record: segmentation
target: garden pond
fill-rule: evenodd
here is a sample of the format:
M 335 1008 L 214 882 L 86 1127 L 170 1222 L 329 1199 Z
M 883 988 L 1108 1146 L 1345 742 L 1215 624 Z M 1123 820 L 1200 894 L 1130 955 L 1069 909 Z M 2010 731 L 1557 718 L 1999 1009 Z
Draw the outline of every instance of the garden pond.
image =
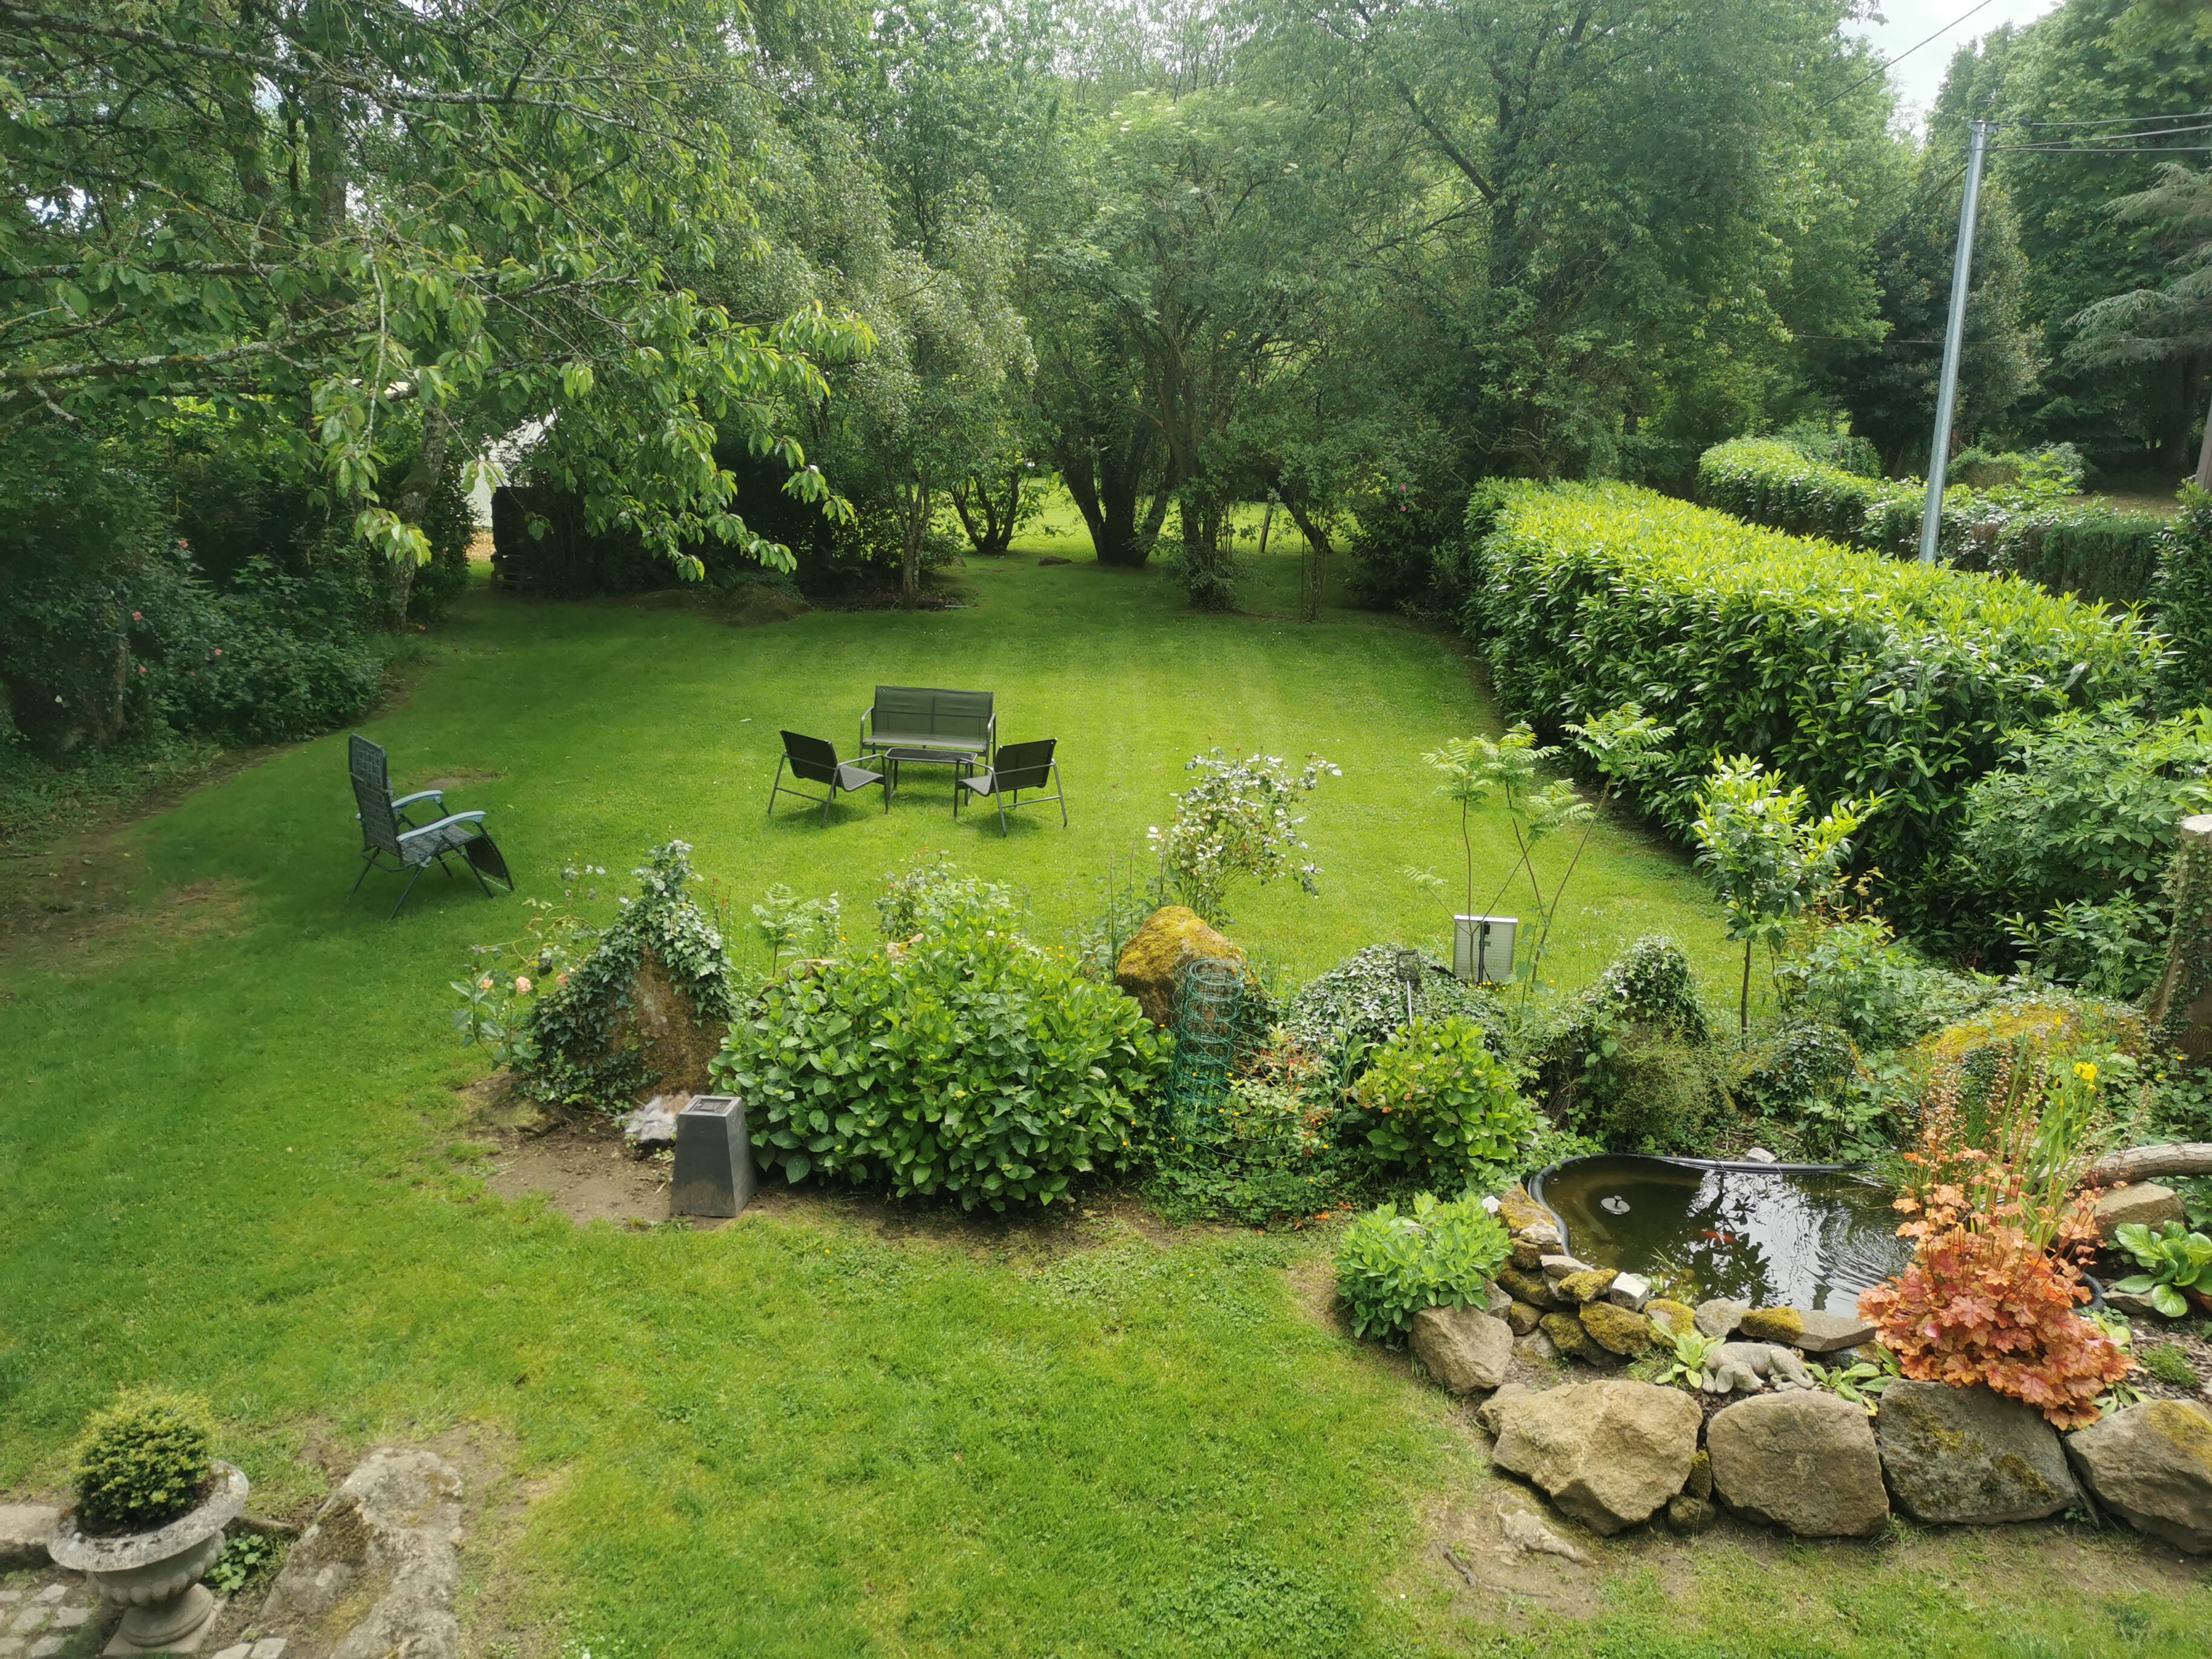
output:
M 1895 1236 L 1899 1219 L 1890 1188 L 1849 1169 L 1828 1165 L 1746 1164 L 1610 1154 L 1567 1160 L 1532 1181 L 1530 1193 L 1559 1219 L 1568 1253 L 1594 1266 L 1636 1272 L 1650 1277 L 1657 1292 L 1693 1304 L 1713 1297 L 1741 1299 L 1757 1305 L 1852 1312 L 1861 1291 L 1898 1273 L 1911 1257 L 1911 1241 Z

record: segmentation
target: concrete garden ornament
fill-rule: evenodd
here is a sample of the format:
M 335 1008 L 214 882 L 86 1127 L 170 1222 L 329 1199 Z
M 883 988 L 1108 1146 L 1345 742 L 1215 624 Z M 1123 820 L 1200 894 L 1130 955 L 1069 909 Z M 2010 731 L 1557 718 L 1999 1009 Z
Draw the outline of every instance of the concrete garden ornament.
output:
M 216 1608 L 216 1598 L 198 1581 L 222 1554 L 224 1527 L 243 1510 L 249 1482 L 238 1468 L 219 1461 L 213 1463 L 210 1493 L 183 1516 L 148 1531 L 100 1536 L 85 1534 L 76 1514 L 64 1516 L 48 1544 L 55 1565 L 88 1574 L 106 1601 L 127 1607 L 118 1635 L 141 1650 L 173 1650 L 203 1629 Z

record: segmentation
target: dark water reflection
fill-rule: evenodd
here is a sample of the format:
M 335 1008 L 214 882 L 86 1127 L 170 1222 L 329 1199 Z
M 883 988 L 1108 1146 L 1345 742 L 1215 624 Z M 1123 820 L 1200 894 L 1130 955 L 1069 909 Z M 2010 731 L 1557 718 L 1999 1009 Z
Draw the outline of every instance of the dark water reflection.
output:
M 1853 1311 L 1858 1292 L 1895 1274 L 1911 1257 L 1910 1242 L 1898 1237 L 1891 1192 L 1878 1183 L 1848 1173 L 1763 1170 L 1710 1170 L 1628 1154 L 1571 1159 L 1543 1180 L 1539 1195 L 1565 1223 L 1569 1252 L 1594 1265 L 1642 1273 L 1686 1301 L 1726 1295 L 1759 1304 Z

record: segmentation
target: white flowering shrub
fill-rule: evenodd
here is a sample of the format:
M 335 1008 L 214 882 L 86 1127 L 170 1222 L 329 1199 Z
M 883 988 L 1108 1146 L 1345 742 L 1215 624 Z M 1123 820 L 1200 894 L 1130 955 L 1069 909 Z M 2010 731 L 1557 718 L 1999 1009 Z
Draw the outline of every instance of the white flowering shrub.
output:
M 1166 829 L 1151 827 L 1147 835 L 1176 899 L 1212 923 L 1225 923 L 1224 900 L 1231 883 L 1242 877 L 1263 884 L 1291 872 L 1307 893 L 1317 892 L 1318 866 L 1300 855 L 1310 848 L 1298 830 L 1305 817 L 1293 811 L 1299 797 L 1316 789 L 1323 775 L 1341 776 L 1340 768 L 1313 756 L 1294 774 L 1282 758 L 1255 755 L 1231 761 L 1218 748 L 1192 759 L 1185 769 L 1200 773 L 1199 782 L 1180 797 L 1174 822 Z

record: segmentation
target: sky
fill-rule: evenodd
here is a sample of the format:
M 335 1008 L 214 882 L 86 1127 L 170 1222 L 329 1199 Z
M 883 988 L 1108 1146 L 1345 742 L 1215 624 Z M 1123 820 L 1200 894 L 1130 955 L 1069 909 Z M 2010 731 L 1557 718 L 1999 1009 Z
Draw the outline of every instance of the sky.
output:
M 1975 0 L 1877 0 L 1883 23 L 1869 21 L 1846 26 L 1849 32 L 1872 40 L 1880 58 L 1893 58 L 1941 29 L 1941 35 L 1898 63 L 1891 73 L 1899 89 L 1901 105 L 1912 105 L 1915 125 L 1935 99 L 1948 62 L 1957 47 L 2006 23 L 2022 24 L 2054 9 L 2059 0 L 1990 0 L 1975 10 Z

